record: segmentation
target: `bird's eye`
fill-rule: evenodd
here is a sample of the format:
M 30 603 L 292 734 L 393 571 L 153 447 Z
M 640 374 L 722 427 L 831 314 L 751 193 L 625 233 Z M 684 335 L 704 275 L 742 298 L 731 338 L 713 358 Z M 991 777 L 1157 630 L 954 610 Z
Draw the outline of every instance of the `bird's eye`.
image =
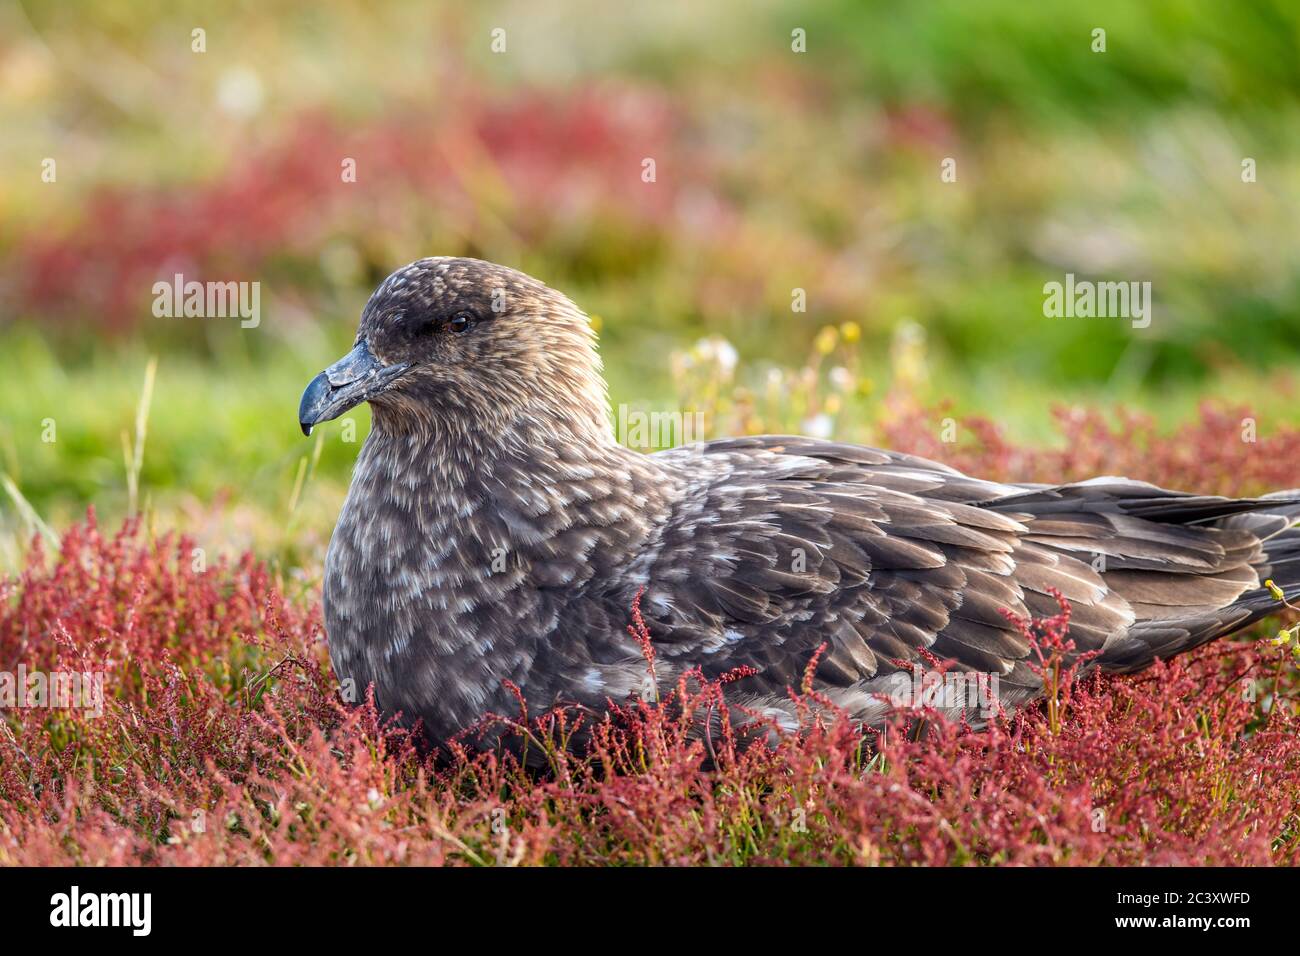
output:
M 470 317 L 465 313 L 459 313 L 447 323 L 447 328 L 456 333 L 464 332 L 470 326 Z

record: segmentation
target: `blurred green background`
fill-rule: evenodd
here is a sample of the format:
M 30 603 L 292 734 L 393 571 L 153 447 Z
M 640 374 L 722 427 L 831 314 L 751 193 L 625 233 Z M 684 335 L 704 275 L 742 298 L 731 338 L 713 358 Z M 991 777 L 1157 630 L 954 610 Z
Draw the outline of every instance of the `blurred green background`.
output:
M 294 421 L 302 385 L 347 347 L 369 290 L 392 269 L 424 254 L 474 255 L 522 268 L 572 296 L 598 323 L 614 402 L 649 409 L 710 407 L 718 430 L 806 430 L 868 442 L 890 394 L 990 418 L 1019 440 L 1050 442 L 1053 403 L 1147 408 L 1172 425 L 1208 397 L 1249 404 L 1265 428 L 1297 423 L 1294 370 L 1300 350 L 1300 4 L 1157 2 L 693 3 L 330 3 L 16 3 L 0 3 L 0 568 L 13 565 L 33 527 L 62 527 L 93 502 L 107 519 L 141 508 L 158 528 L 185 527 L 218 552 L 253 546 L 289 568 L 316 567 L 357 450 L 335 423 L 305 442 Z M 1097 281 L 1150 281 L 1155 301 L 1150 329 L 1119 319 L 1045 318 L 1042 286 L 1070 274 Z M 261 283 L 261 325 L 245 330 L 235 318 L 154 318 L 152 284 L 180 272 L 188 279 Z M 137 416 L 150 360 L 158 362 L 146 416 Z M 940 178 L 945 159 L 955 159 L 956 181 Z

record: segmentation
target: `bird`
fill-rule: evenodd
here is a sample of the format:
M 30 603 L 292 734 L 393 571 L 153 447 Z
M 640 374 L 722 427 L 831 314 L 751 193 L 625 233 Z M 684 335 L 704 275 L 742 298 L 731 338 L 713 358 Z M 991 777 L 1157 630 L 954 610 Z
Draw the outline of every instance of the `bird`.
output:
M 1110 476 L 1057 484 L 1015 484 L 981 479 L 910 454 L 809 437 L 782 435 L 720 438 L 647 454 L 617 442 L 593 324 L 568 297 L 521 271 L 469 257 L 428 257 L 397 269 L 376 288 L 363 310 L 352 350 L 309 382 L 298 408 L 303 434 L 367 401 L 373 418 L 327 550 L 323 576 L 324 620 L 331 664 L 339 681 L 371 692 L 381 713 L 440 747 L 491 714 L 570 707 L 598 715 L 615 703 L 667 695 L 685 674 L 720 682 L 736 719 L 781 735 L 799 730 L 801 711 L 791 692 L 809 673 L 816 698 L 864 727 L 879 727 L 916 701 L 917 673 L 971 674 L 994 699 L 930 695 L 941 712 L 975 723 L 1031 705 L 1044 696 L 1044 675 L 1020 620 L 1056 614 L 1065 600 L 1079 672 L 1131 673 L 1246 627 L 1300 596 L 1300 490 L 1239 499 L 1166 490 L 1142 481 Z M 629 622 L 634 604 L 643 618 L 655 662 Z

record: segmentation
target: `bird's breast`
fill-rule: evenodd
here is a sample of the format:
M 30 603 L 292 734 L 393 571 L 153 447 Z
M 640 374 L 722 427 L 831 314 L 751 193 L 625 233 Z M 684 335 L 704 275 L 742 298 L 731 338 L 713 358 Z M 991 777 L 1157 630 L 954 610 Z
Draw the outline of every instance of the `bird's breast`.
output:
M 489 710 L 512 711 L 507 681 L 547 706 L 572 675 L 558 671 L 590 662 L 614 636 L 621 639 L 637 581 L 634 575 L 655 520 L 652 483 L 591 466 L 542 460 L 483 463 L 471 474 L 414 477 L 401 459 L 364 450 L 328 550 L 324 579 L 326 628 L 334 670 L 362 690 L 371 682 L 384 711 L 401 710 L 441 727 L 465 726 Z

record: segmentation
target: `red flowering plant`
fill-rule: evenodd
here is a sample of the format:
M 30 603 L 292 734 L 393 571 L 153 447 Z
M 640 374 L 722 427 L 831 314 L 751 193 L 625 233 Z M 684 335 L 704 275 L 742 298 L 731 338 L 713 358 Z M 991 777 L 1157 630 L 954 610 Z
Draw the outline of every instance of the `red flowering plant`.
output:
M 381 721 L 370 696 L 354 707 L 341 703 L 327 660 L 318 608 L 284 600 L 265 568 L 249 558 L 202 568 L 186 539 L 151 537 L 133 521 L 107 537 L 92 517 L 66 534 L 56 557 L 33 544 L 24 573 L 5 584 L 0 611 L 0 653 L 34 671 L 100 673 L 105 687 L 101 709 L 12 706 L 0 724 L 0 863 L 327 864 L 868 863 L 891 864 L 1016 863 L 1296 863 L 1300 854 L 1300 741 L 1296 733 L 1294 668 L 1276 668 L 1269 642 L 1225 641 L 1131 679 L 1075 678 L 1071 666 L 1060 667 L 1058 688 L 1069 708 L 1034 707 L 976 730 L 928 713 L 923 733 L 868 736 L 813 695 L 810 681 L 791 691 L 807 716 L 800 731 L 741 745 L 718 682 L 690 673 L 664 699 L 615 702 L 606 714 L 551 713 L 506 719 L 503 732 L 528 738 L 484 753 L 460 741 L 430 757 L 410 732 Z M 1022 624 L 1042 642 L 1044 667 L 1068 650 L 1064 611 L 1057 619 Z

